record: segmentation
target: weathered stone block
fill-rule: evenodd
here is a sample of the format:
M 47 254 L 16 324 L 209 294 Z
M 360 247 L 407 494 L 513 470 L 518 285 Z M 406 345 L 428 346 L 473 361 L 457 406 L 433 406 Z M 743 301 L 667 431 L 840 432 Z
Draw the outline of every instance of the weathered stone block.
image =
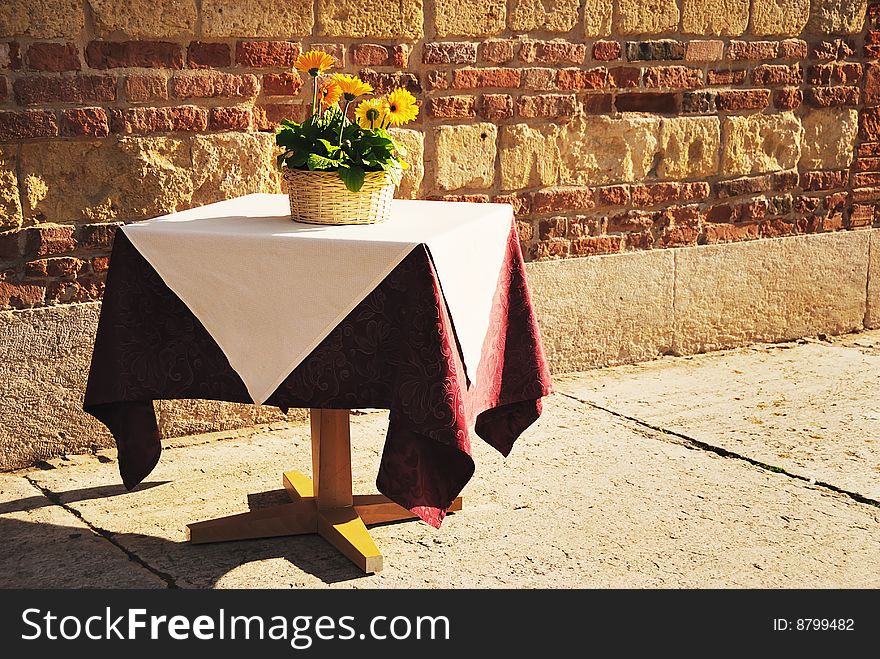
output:
M 286 0 L 280 3 L 273 0 L 252 0 L 244 3 L 237 0 L 202 0 L 202 32 L 204 37 L 276 37 L 288 39 L 311 34 L 314 21 L 312 0 Z
M 694 178 L 718 174 L 720 143 L 720 120 L 716 117 L 682 117 L 663 119 L 661 123 L 659 142 L 660 156 L 657 169 L 658 176 L 662 178 Z
M 439 188 L 446 190 L 453 190 L 463 188 L 489 188 L 494 180 L 495 169 L 497 126 L 485 122 L 467 125 L 453 126 L 438 126 L 434 131 L 436 143 L 436 182 Z
M 611 35 L 611 28 L 613 5 L 612 0 L 586 0 L 584 8 L 584 34 L 588 37 L 602 37 Z
M 724 245 L 710 245 L 677 250 L 675 277 L 675 354 L 690 354 L 739 346 L 758 341 L 783 341 L 819 333 L 840 334 L 861 328 L 865 317 L 865 294 L 869 232 L 857 231 L 749 241 Z
M 616 16 L 616 30 L 623 34 L 653 34 L 676 31 L 678 27 L 680 14 L 676 0 L 653 0 L 649 3 L 642 0 L 618 0 L 618 8 Z
M 752 13 L 752 32 L 756 35 L 799 35 L 808 21 L 810 10 L 810 0 L 753 0 Z
M 6 37 L 23 36 L 43 38 L 78 37 L 84 27 L 84 12 L 82 0 L 4 0 L 0 5 L 0 35 Z
M 865 326 L 869 328 L 880 328 L 880 229 L 871 231 L 871 238 L 868 264 L 867 310 L 865 322 Z
M 194 0 L 129 0 L 123 3 L 116 0 L 89 0 L 95 23 L 96 33 L 100 36 L 109 37 L 121 32 L 128 37 L 137 38 L 173 37 L 194 34 L 197 18 L 196 4 Z
M 745 32 L 748 25 L 750 0 L 683 0 L 682 15 L 682 32 L 687 34 L 708 35 L 739 35 Z
M 404 173 L 396 194 L 397 198 L 411 199 L 418 198 L 424 176 L 424 133 L 416 130 L 399 128 L 394 128 L 390 130 L 393 137 L 406 148 L 407 154 L 404 159 L 410 165 Z
M 0 231 L 4 231 L 22 226 L 22 211 L 19 196 L 18 178 L 16 173 L 17 169 L 17 147 L 13 145 L 2 145 L 0 149 Z
M 803 129 L 798 119 L 790 111 L 771 115 L 758 114 L 743 116 L 730 116 L 722 119 L 723 148 L 721 168 L 722 174 L 741 175 L 790 169 L 796 166 L 800 156 L 800 148 Z
M 506 3 L 502 0 L 476 0 L 469 2 L 461 2 L 457 0 L 435 0 L 435 15 L 434 24 L 438 37 L 455 36 L 477 36 L 497 34 L 503 31 L 505 27 L 506 11 Z
M 809 32 L 822 34 L 854 34 L 862 30 L 867 9 L 867 0 L 813 0 L 812 9 L 807 27 Z
M 674 267 L 672 250 L 655 251 L 527 264 L 527 275 L 534 305 L 540 322 L 544 348 L 552 369 L 556 372 L 568 372 L 608 365 L 650 360 L 668 352 L 672 345 Z
M 557 184 L 559 175 L 559 147 L 557 143 L 560 131 L 559 127 L 549 124 L 533 127 L 523 124 L 516 124 L 502 127 L 499 141 L 501 188 L 505 190 L 511 190 L 541 185 L 545 186 Z
M 659 143 L 658 139 L 660 119 L 653 117 L 631 117 L 615 118 L 598 115 L 581 117 L 569 124 L 560 136 L 559 144 L 560 154 L 560 184 L 592 185 L 619 182 L 632 182 L 647 177 L 653 166 Z
M 197 135 L 192 138 L 192 196 L 190 205 L 201 205 L 251 193 L 264 192 L 273 193 L 280 192 L 280 178 L 274 163 L 274 136 L 266 133 L 233 133 Z
M 317 17 L 320 25 L 318 34 L 322 36 L 338 36 L 359 38 L 366 37 L 405 39 L 415 39 L 423 35 L 423 0 L 414 0 L 403 2 L 396 0 L 349 0 L 343 3 L 333 0 L 318 0 L 316 4 Z
M 800 163 L 801 169 L 825 169 L 848 168 L 853 158 L 853 148 L 858 128 L 858 110 L 847 108 L 826 108 L 809 111 L 802 119 L 804 133 Z
M 579 15 L 579 0 L 516 0 L 508 21 L 511 30 L 526 31 L 568 32 L 576 25 Z M 587 5 L 593 4 L 588 0 Z

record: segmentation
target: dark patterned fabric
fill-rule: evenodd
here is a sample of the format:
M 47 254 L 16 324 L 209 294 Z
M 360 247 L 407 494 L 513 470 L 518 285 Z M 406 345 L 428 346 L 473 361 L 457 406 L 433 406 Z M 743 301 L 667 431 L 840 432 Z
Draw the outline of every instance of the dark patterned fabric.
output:
M 551 382 L 527 288 L 519 242 L 512 229 L 496 295 L 479 371 L 472 383 L 466 379 L 452 325 L 430 257 L 424 245 L 413 250 L 378 287 L 359 304 L 284 381 L 265 403 L 283 408 L 389 408 L 389 428 L 377 480 L 379 491 L 438 528 L 448 507 L 474 473 L 468 427 L 474 424 L 478 435 L 506 456 L 517 438 L 541 414 L 541 397 L 551 393 Z M 151 472 L 159 460 L 161 446 L 152 401 L 159 399 L 204 399 L 251 403 L 245 386 L 209 333 L 119 230 L 116 235 L 83 408 L 107 425 L 118 444 L 120 473 L 126 488 L 133 488 Z M 260 357 L 259 346 L 254 346 L 255 359 Z

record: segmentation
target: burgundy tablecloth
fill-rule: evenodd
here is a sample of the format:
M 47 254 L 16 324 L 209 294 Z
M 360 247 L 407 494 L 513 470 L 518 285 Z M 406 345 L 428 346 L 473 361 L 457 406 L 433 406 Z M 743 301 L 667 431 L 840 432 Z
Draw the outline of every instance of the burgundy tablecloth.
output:
M 447 509 L 474 473 L 468 427 L 506 456 L 517 438 L 541 413 L 541 397 L 551 393 L 551 383 L 526 283 L 519 242 L 512 228 L 479 371 L 471 383 L 466 379 L 451 322 L 429 253 L 424 246 L 417 248 L 321 342 L 264 403 L 282 408 L 389 408 L 388 432 L 377 480 L 379 491 L 438 528 Z M 203 399 L 251 403 L 243 383 L 208 332 L 138 252 L 120 230 L 115 239 L 83 408 L 107 425 L 117 442 L 121 477 L 127 489 L 136 486 L 154 469 L 162 449 L 152 402 L 158 399 Z M 254 359 L 260 359 L 259 346 L 254 346 Z

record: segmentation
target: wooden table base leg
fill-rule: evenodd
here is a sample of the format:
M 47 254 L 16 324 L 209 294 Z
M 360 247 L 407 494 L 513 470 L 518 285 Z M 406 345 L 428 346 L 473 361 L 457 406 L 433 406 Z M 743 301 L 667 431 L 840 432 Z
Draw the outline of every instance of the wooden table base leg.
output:
M 365 527 L 370 525 L 415 519 L 415 515 L 381 495 L 352 495 L 348 410 L 311 410 L 314 480 L 298 472 L 290 471 L 283 474 L 283 484 L 293 502 L 187 525 L 187 540 L 196 544 L 318 533 L 366 573 L 380 572 L 383 566 L 383 558 Z M 450 508 L 450 512 L 462 510 L 462 498 L 457 497 Z

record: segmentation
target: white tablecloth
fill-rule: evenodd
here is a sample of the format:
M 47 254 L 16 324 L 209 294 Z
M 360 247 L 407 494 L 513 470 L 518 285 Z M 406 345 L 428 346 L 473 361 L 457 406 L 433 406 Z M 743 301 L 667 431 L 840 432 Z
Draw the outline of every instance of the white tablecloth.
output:
M 169 287 L 184 302 L 212 336 L 242 380 L 255 403 L 263 403 L 283 381 L 340 322 L 420 243 L 428 246 L 462 351 L 463 362 L 471 380 L 475 377 L 512 221 L 512 209 L 509 205 L 394 200 L 391 219 L 381 224 L 353 226 L 321 226 L 291 222 L 286 195 L 253 194 L 125 226 L 123 232 Z

